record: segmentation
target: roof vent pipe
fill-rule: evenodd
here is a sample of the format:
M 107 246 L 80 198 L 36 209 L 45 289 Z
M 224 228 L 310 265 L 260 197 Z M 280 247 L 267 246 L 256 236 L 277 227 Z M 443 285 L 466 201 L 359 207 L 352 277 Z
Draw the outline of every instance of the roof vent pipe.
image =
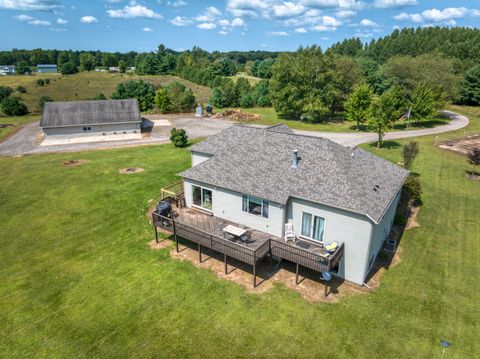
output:
M 293 153 L 292 164 L 292 168 L 297 168 L 298 164 L 299 157 L 298 156 L 298 150 L 294 150 Z

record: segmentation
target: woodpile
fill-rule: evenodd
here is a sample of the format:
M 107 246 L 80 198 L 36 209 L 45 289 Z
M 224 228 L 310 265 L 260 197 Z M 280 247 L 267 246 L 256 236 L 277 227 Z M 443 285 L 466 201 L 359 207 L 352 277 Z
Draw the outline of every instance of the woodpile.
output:
M 262 119 L 260 115 L 246 112 L 243 112 L 239 110 L 230 109 L 232 110 L 227 110 L 217 114 L 213 115 L 213 118 L 217 118 L 222 119 L 234 121 L 245 122 L 246 122 L 254 121 Z

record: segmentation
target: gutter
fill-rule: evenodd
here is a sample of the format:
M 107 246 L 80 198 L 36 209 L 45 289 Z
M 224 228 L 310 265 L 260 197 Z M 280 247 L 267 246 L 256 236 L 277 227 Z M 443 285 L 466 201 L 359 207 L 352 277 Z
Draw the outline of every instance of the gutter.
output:
M 44 128 L 56 128 L 73 127 L 88 126 L 107 125 L 126 124 L 136 123 L 140 123 L 143 121 L 139 120 L 137 121 L 118 122 L 98 123 L 79 124 L 69 125 L 47 126 L 42 126 L 40 123 L 39 127 L 43 129 Z

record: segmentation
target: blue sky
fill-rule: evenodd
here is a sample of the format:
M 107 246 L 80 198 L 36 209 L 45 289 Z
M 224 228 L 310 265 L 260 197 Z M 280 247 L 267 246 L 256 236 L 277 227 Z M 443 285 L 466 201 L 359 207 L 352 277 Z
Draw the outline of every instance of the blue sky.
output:
M 3 35 L 0 44 L 2 50 L 17 48 L 73 49 L 115 51 L 153 51 L 160 42 L 175 50 L 189 49 L 196 45 L 210 51 L 245 50 L 294 50 L 300 45 L 318 44 L 324 48 L 335 42 L 355 35 L 366 41 L 388 34 L 395 28 L 439 25 L 444 26 L 463 26 L 478 27 L 480 23 L 480 1 L 476 0 L 362 0 L 206 0 L 86 0 L 82 1 L 68 0 L 0 0 L 0 30 Z

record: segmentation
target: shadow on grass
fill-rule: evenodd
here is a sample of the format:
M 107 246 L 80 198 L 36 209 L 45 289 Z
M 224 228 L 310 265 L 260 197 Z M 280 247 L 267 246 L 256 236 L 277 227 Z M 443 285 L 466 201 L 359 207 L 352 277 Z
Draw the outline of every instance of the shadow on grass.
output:
M 385 141 L 384 140 L 381 146 L 380 149 L 397 149 L 401 147 L 401 144 L 395 141 L 389 140 Z M 377 141 L 373 142 L 368 145 L 373 148 L 377 148 Z
M 420 129 L 427 128 L 433 128 L 438 126 L 447 124 L 450 120 L 446 117 L 439 117 L 441 118 L 437 118 L 424 121 L 414 122 L 404 122 L 398 123 L 393 126 L 393 129 L 398 130 L 404 130 L 408 128 Z

